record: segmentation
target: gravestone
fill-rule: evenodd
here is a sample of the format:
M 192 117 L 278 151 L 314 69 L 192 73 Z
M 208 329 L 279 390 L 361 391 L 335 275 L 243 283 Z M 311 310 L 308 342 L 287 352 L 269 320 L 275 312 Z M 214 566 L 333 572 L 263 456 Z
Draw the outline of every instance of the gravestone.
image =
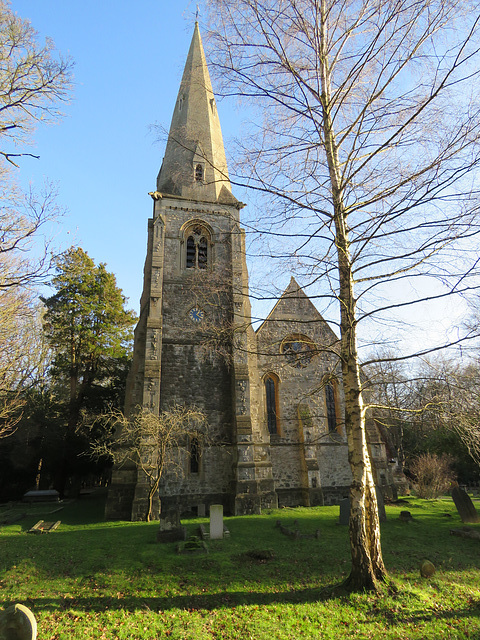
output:
M 480 521 L 478 514 L 471 499 L 464 490 L 457 486 L 452 489 L 452 498 L 454 502 L 463 523 L 475 523 Z
M 380 522 L 386 522 L 387 519 L 383 497 L 383 495 L 379 487 L 377 485 L 376 488 L 376 494 L 378 511 L 379 519 Z
M 223 505 L 210 505 L 210 540 L 219 539 L 223 539 Z
M 434 564 L 427 560 L 424 560 L 421 565 L 420 568 L 420 572 L 421 576 L 425 578 L 429 578 L 433 576 L 434 575 L 436 570 Z
M 339 524 L 342 525 L 349 525 L 350 507 L 350 501 L 348 497 L 344 499 L 340 500 L 339 507 L 340 505 Z
M 339 524 L 344 525 L 349 525 L 350 509 L 350 501 L 348 497 L 344 499 L 340 500 L 339 505 L 340 507 Z M 380 490 L 377 486 L 376 493 L 378 509 L 378 513 L 380 522 L 385 522 L 387 518 L 386 519 L 386 515 L 385 508 L 382 495 Z
M 404 522 L 409 522 L 413 521 L 413 517 L 410 511 L 401 511 L 399 517 L 400 520 Z
M 160 518 L 159 529 L 157 533 L 157 542 L 165 543 L 181 541 L 186 541 L 186 528 L 181 525 L 180 516 L 179 512 L 174 510 L 164 512 L 161 513 Z
M 206 515 L 206 507 L 204 503 L 200 504 L 198 504 L 197 509 L 197 513 L 198 517 L 205 517 Z
M 15 604 L 0 613 L 0 640 L 36 640 L 37 634 L 37 624 L 33 614 L 26 606 L 19 604 Z
M 58 502 L 60 499 L 60 493 L 56 490 L 32 490 L 25 493 L 22 500 L 25 502 Z

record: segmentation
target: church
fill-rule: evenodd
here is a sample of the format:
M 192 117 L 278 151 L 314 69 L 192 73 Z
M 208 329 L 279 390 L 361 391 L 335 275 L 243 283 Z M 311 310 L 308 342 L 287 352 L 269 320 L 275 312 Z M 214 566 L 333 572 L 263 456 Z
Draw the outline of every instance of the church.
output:
M 148 222 L 148 237 L 140 315 L 135 332 L 134 355 L 126 392 L 126 414 L 141 406 L 157 414 L 176 406 L 194 406 L 204 414 L 213 439 L 207 444 L 195 440 L 188 442 L 180 471 L 163 473 L 154 511 L 174 509 L 184 514 L 208 513 L 210 504 L 222 504 L 226 514 L 255 514 L 266 508 L 335 504 L 348 495 L 351 479 L 343 417 L 344 409 L 341 369 L 336 350 L 338 338 L 293 278 L 259 329 L 252 327 L 244 237 L 239 214 L 244 206 L 232 193 L 218 113 L 199 31 L 196 24 L 177 98 L 163 160 L 152 197 L 154 213 Z M 139 464 L 113 468 L 106 509 L 106 518 L 133 520 L 144 519 L 149 483 Z M 368 439 L 376 483 L 387 492 L 392 485 L 385 444 L 373 421 L 368 427 Z

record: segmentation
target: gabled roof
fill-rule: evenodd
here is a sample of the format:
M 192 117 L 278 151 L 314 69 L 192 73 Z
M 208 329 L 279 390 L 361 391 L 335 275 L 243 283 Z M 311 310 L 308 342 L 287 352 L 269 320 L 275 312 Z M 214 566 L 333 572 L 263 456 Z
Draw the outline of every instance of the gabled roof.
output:
M 311 332 L 308 325 L 323 323 L 325 329 L 329 331 L 333 340 L 339 340 L 329 325 L 318 311 L 310 299 L 292 276 L 289 284 L 267 317 L 256 331 L 257 335 L 267 328 L 269 324 L 279 321 L 300 323 L 304 323 L 302 333 L 307 335 Z
M 196 23 L 173 115 L 162 166 L 157 179 L 157 192 L 174 195 L 202 201 L 234 204 L 238 201 L 232 196 L 221 129 L 211 82 L 207 66 L 198 24 Z M 195 180 L 195 168 L 199 163 L 203 168 L 203 180 Z

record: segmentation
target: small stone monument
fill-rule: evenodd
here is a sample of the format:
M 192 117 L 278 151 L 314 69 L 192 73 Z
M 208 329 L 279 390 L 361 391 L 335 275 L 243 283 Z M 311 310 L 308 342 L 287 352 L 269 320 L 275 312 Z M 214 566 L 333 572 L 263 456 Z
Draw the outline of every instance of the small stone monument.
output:
M 345 498 L 340 500 L 339 504 L 340 508 L 339 519 L 339 525 L 349 525 L 350 507 L 350 502 L 349 498 Z
M 180 516 L 179 511 L 168 511 L 165 513 L 161 512 L 159 529 L 157 533 L 157 542 L 166 543 L 186 540 L 186 528 L 181 525 Z
M 349 525 L 350 509 L 350 502 L 349 498 L 345 498 L 339 501 L 340 509 L 339 524 L 344 525 Z M 380 489 L 376 486 L 376 493 L 378 512 L 380 522 L 385 522 L 387 518 L 383 499 Z
M 376 487 L 376 492 L 377 504 L 379 520 L 381 522 L 386 522 L 387 520 L 386 513 L 383 496 L 381 489 L 377 486 Z
M 420 572 L 421 576 L 425 578 L 429 578 L 433 576 L 434 575 L 436 570 L 435 567 L 432 562 L 428 561 L 429 560 L 424 560 L 421 565 L 420 568 Z
M 37 624 L 34 616 L 31 610 L 21 604 L 15 604 L 0 613 L 0 640 L 36 640 L 37 634 Z
M 406 522 L 408 523 L 413 521 L 413 517 L 410 511 L 404 510 L 400 512 L 399 518 L 401 521 Z
M 452 490 L 452 498 L 463 523 L 475 523 L 480 521 L 478 514 L 471 499 L 465 491 L 456 485 Z
M 223 539 L 223 505 L 210 505 L 210 540 L 219 539 Z

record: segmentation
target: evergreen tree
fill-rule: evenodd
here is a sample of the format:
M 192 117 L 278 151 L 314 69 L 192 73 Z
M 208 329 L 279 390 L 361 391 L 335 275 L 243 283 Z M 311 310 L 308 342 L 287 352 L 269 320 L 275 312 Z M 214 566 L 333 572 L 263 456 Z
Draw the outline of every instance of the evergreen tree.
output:
M 57 258 L 55 266 L 56 274 L 51 282 L 56 291 L 51 297 L 43 299 L 46 309 L 44 317 L 44 330 L 52 351 L 51 377 L 59 400 L 63 406 L 64 446 L 62 462 L 58 465 L 56 483 L 57 487 L 63 492 L 69 472 L 79 467 L 78 456 L 88 448 L 87 431 L 82 429 L 82 423 L 96 422 L 94 418 L 103 412 L 120 406 L 123 400 L 123 384 L 125 380 L 133 335 L 132 328 L 136 320 L 135 314 L 125 308 L 126 300 L 118 286 L 114 275 L 106 270 L 105 264 L 96 265 L 86 252 L 77 247 L 72 247 Z

